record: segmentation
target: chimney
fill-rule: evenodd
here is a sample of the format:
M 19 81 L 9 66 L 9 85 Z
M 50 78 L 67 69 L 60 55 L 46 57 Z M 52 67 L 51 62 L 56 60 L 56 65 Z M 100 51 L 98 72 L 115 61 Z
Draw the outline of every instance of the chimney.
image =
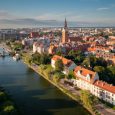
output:
M 102 88 L 104 86 L 104 82 L 102 82 Z
M 99 81 L 97 81 L 97 86 L 99 83 Z
M 80 70 L 80 74 L 82 74 L 82 70 Z

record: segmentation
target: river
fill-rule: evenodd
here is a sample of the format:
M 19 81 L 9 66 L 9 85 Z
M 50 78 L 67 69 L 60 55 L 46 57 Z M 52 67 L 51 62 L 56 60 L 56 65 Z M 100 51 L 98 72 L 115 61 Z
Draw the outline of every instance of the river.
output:
M 26 66 L 22 61 L 14 61 L 10 56 L 9 58 L 8 56 L 4 58 L 0 57 L 0 85 L 4 87 L 9 94 L 10 94 L 21 112 L 21 115 L 89 115 L 89 112 L 80 105 L 74 101 L 64 94 L 62 92 L 52 85 L 47 81 L 31 69 Z

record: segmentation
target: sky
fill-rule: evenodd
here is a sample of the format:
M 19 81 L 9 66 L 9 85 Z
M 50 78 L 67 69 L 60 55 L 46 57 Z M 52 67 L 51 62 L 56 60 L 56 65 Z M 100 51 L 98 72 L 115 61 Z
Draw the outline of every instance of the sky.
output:
M 64 19 L 66 18 L 68 22 L 69 26 L 115 26 L 115 0 L 0 0 L 0 28 L 9 28 L 26 27 L 30 27 L 49 26 L 63 26 Z

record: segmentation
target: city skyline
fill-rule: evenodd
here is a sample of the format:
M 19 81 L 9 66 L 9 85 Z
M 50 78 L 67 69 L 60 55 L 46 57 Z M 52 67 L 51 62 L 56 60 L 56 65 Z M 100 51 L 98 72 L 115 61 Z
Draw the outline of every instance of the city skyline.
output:
M 0 7 L 0 28 L 9 28 L 26 27 L 30 27 L 49 26 L 63 26 L 63 22 L 65 17 L 66 17 L 68 21 L 68 25 L 71 26 L 79 27 L 80 26 L 115 26 L 115 13 L 114 15 L 115 7 L 115 1 L 113 0 L 8 0 L 10 1 L 5 0 L 1 0 Z

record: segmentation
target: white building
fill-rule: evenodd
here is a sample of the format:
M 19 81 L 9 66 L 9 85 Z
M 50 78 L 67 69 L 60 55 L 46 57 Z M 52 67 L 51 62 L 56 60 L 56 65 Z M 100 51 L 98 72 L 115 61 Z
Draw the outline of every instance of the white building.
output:
M 74 62 L 63 57 L 62 56 L 54 55 L 52 59 L 51 60 L 51 65 L 54 69 L 55 67 L 55 62 L 60 59 L 61 59 L 64 65 L 64 71 L 61 71 L 65 74 L 68 74 L 69 72 L 69 71 L 73 70 L 76 66 L 76 64 Z
M 98 73 L 92 71 L 84 68 L 80 66 L 77 66 L 74 71 L 74 73 L 76 77 L 76 79 L 74 81 L 74 85 L 75 85 L 80 88 L 83 89 L 91 91 L 89 92 L 91 93 L 99 98 L 112 104 L 115 105 L 115 86 L 114 86 L 110 84 L 106 84 L 108 83 L 99 80 L 99 76 Z
M 42 53 L 48 53 L 49 48 L 50 44 L 50 40 L 45 38 L 45 39 L 42 38 L 37 41 L 33 43 L 33 53 L 37 52 L 41 54 Z

